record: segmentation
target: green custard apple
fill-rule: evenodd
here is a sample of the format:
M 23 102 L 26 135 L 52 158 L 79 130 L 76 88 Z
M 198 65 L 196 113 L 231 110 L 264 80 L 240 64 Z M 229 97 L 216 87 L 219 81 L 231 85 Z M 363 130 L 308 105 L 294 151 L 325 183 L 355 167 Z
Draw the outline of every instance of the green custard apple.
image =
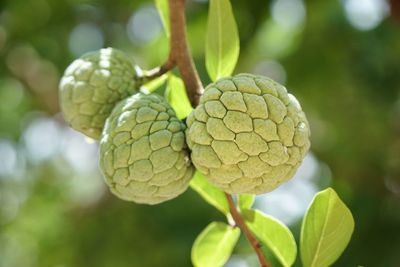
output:
M 138 203 L 151 204 L 157 204 L 176 197 L 186 190 L 193 175 L 194 168 L 189 159 L 189 152 L 186 145 L 184 132 L 186 128 L 185 124 L 180 121 L 171 107 L 161 96 L 138 93 L 118 103 L 107 120 L 102 135 L 100 143 L 100 167 L 112 192 L 122 199 Z
M 135 64 L 132 59 L 123 52 L 113 48 L 107 48 L 85 54 L 81 57 L 72 62 L 66 70 L 60 82 L 59 88 L 60 92 L 60 103 L 65 119 L 70 125 L 74 129 L 94 139 L 99 139 L 107 117 L 109 116 L 116 103 L 134 93 L 136 93 L 141 84 L 137 81 L 140 70 Z
M 293 176 L 306 154 L 310 146 L 309 136 L 310 132 L 309 125 L 299 103 L 294 96 L 288 93 L 285 87 L 266 77 L 248 74 L 240 74 L 233 77 L 223 78 L 207 86 L 203 95 L 200 100 L 200 105 L 194 109 L 187 119 L 186 139 L 191 152 L 191 159 L 196 168 L 209 178 L 211 183 L 229 193 L 240 193 L 259 194 L 271 191 Z

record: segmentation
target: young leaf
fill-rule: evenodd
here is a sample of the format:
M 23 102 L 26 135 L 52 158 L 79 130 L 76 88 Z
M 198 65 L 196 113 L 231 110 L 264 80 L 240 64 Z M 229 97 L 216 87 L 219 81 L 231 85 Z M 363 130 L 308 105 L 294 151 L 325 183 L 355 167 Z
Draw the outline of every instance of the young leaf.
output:
M 155 2 L 156 6 L 161 18 L 167 37 L 171 36 L 170 35 L 170 28 L 169 17 L 169 13 L 168 0 L 155 0 Z
M 263 243 L 271 250 L 283 266 L 291 266 L 294 262 L 296 258 L 297 250 L 296 243 L 294 238 L 290 230 L 282 223 L 276 219 L 261 212 L 256 210 L 243 210 L 242 214 L 244 217 L 246 224 L 250 229 L 260 240 Z
M 152 92 L 156 91 L 156 90 L 164 84 L 168 77 L 168 76 L 169 75 L 165 74 L 152 80 L 144 84 L 143 86 L 147 91 Z
M 229 258 L 239 238 L 240 234 L 240 229 L 237 227 L 233 227 L 222 222 L 213 222 L 204 229 L 196 239 L 193 245 L 191 255 L 192 261 L 195 267 L 219 267 L 224 265 Z
M 167 88 L 165 92 L 165 96 L 170 105 L 172 106 L 175 111 L 178 118 L 182 119 L 188 116 L 188 114 L 192 111 L 192 107 L 189 101 L 188 97 L 186 93 L 185 87 L 183 82 L 180 78 L 175 76 L 176 75 L 171 74 L 168 79 L 168 84 Z
M 212 80 L 214 81 L 222 77 L 229 76 L 232 74 L 238 59 L 240 47 L 238 31 L 231 5 L 229 0 L 210 0 L 206 41 L 206 51 L 205 49 L 206 66 L 208 73 Z
M 248 209 L 250 209 L 254 203 L 255 199 L 255 195 L 251 194 L 240 194 L 238 197 L 238 201 L 239 207 L 241 210 Z
M 210 204 L 226 215 L 229 213 L 229 205 L 226 198 L 224 192 L 209 183 L 206 178 L 200 172 L 196 171 L 194 176 L 191 181 L 190 186 L 194 190 L 199 194 Z
M 305 267 L 322 267 L 329 266 L 335 262 L 345 249 L 350 239 L 354 229 L 354 220 L 350 211 L 331 187 L 316 194 L 303 220 L 301 232 L 300 245 L 301 259 Z

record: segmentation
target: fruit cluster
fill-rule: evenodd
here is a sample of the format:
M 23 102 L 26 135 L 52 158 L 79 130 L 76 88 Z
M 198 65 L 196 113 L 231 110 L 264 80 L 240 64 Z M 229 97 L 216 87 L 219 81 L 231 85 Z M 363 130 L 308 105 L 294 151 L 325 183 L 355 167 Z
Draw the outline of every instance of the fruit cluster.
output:
M 140 92 L 141 83 L 140 70 L 129 57 L 119 50 L 108 48 L 87 54 L 76 60 L 68 67 L 60 83 L 60 100 L 65 119 L 74 129 L 100 141 L 100 167 L 112 192 L 120 198 L 138 203 L 155 204 L 174 198 L 186 190 L 193 175 L 195 168 L 206 176 L 212 184 L 229 193 L 244 193 L 261 194 L 272 190 L 293 176 L 309 148 L 309 125 L 300 105 L 294 96 L 286 92 L 286 88 L 266 77 L 248 74 L 240 74 L 233 77 L 223 78 L 207 86 L 198 106 L 191 113 L 186 120 L 187 126 L 177 118 L 175 112 L 165 99 L 159 95 Z

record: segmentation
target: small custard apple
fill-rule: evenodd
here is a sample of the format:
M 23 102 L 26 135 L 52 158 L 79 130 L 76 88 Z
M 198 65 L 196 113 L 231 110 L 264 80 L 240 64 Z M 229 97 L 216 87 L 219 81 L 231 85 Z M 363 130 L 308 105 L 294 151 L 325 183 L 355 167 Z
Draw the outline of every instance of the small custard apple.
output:
M 94 139 L 99 139 L 107 117 L 109 116 L 116 103 L 137 91 L 140 86 L 137 78 L 140 71 L 131 58 L 121 51 L 113 48 L 107 48 L 85 54 L 71 63 L 64 73 L 59 85 L 60 93 L 60 103 L 65 119 L 70 125 L 74 129 Z
M 293 176 L 310 147 L 309 137 L 310 133 L 309 125 L 299 103 L 293 95 L 287 93 L 285 87 L 266 77 L 247 74 L 240 74 L 233 77 L 223 78 L 207 86 L 203 95 L 200 99 L 200 105 L 194 109 L 187 119 L 188 128 L 186 132 L 187 143 L 191 151 L 191 159 L 196 168 L 209 178 L 211 183 L 229 193 L 240 193 L 259 194 L 271 191 Z
M 112 192 L 122 199 L 138 203 L 151 204 L 157 204 L 176 197 L 186 190 L 193 175 L 194 168 L 189 159 L 189 152 L 186 145 L 184 132 L 186 127 L 176 116 L 174 111 L 171 107 L 161 96 L 138 93 L 118 103 L 107 120 L 102 135 L 100 143 L 100 167 Z

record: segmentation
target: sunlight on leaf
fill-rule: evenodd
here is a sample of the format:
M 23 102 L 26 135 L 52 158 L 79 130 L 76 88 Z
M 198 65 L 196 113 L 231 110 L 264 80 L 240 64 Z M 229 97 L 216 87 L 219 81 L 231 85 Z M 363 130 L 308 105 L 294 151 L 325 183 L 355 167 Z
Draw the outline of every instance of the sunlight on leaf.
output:
M 214 186 L 208 182 L 207 178 L 203 176 L 200 172 L 196 171 L 196 172 L 190 183 L 191 188 L 201 195 L 203 199 L 226 215 L 229 213 L 229 205 L 224 193 L 224 192 Z
M 250 209 L 254 203 L 255 201 L 255 195 L 251 194 L 240 194 L 238 197 L 238 204 L 240 209 L 242 210 L 246 209 Z
M 338 196 L 336 192 L 331 187 L 316 194 L 306 214 L 302 224 L 300 244 L 301 259 L 305 267 L 324 267 L 329 266 L 335 262 L 343 252 L 350 240 L 354 229 L 354 220 L 351 212 Z
M 143 85 L 143 88 L 150 92 L 154 92 L 155 91 L 165 83 L 168 77 L 168 74 L 165 74 L 152 80 L 148 82 Z
M 273 252 L 276 257 L 280 262 L 284 266 L 291 266 L 295 261 L 297 252 L 297 248 L 295 240 L 290 230 L 282 223 L 276 219 L 261 212 L 257 210 L 243 210 L 242 213 L 244 217 L 246 224 L 250 229 L 260 240 L 264 244 Z
M 192 110 L 192 107 L 188 98 L 182 79 L 172 74 L 168 77 L 168 84 L 167 88 L 165 92 L 165 96 L 170 105 L 172 106 L 175 111 L 178 118 L 181 119 L 186 118 Z
M 239 238 L 240 234 L 240 229 L 237 227 L 233 227 L 225 223 L 221 222 L 213 222 L 204 229 L 196 239 L 193 245 L 191 255 L 194 266 L 199 267 L 220 267 L 224 265 L 229 258 Z
M 206 67 L 209 75 L 213 81 L 214 81 L 222 77 L 230 76 L 235 68 L 239 55 L 240 45 L 238 31 L 231 5 L 229 0 L 211 0 L 209 7 L 208 22 L 206 40 L 206 48 L 205 52 L 206 60 Z
M 155 2 L 156 6 L 161 18 L 167 37 L 169 38 L 170 34 L 170 30 L 169 13 L 168 0 L 155 0 Z

